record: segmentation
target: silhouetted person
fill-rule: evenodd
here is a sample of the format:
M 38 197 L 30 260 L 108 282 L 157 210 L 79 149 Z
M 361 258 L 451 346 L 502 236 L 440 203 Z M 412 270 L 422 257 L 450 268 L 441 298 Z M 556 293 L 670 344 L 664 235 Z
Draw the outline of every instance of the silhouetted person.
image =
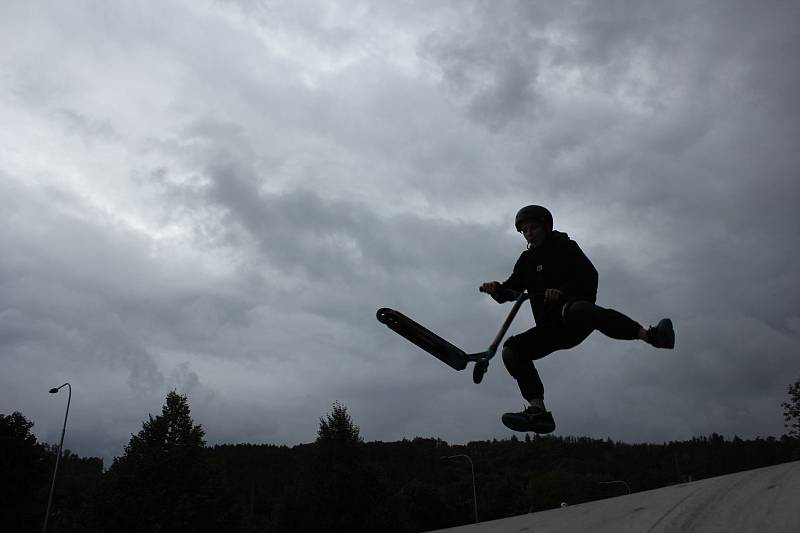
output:
M 505 365 L 512 377 L 516 379 L 523 397 L 528 401 L 529 406 L 521 412 L 503 414 L 502 422 L 512 430 L 550 433 L 556 428 L 553 416 L 544 406 L 544 387 L 533 361 L 544 357 L 557 350 L 576 347 L 596 329 L 613 339 L 630 340 L 640 339 L 658 348 L 674 348 L 674 330 L 670 319 L 662 319 L 657 326 L 645 329 L 637 322 L 617 311 L 600 307 L 595 304 L 599 276 L 595 268 L 576 243 L 566 233 L 554 231 L 552 214 L 545 208 L 534 204 L 521 208 L 516 216 L 515 227 L 528 242 L 528 249 L 521 254 L 510 277 L 503 283 L 495 281 L 483 283 L 479 290 L 488 294 L 500 303 L 514 300 L 524 290 L 528 291 L 536 326 L 518 335 L 512 336 L 504 343 L 502 354 Z

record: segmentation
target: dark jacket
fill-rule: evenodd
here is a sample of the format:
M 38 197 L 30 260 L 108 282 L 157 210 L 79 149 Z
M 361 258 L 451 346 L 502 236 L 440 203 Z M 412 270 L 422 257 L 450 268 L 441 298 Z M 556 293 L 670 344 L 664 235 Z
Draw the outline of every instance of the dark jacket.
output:
M 531 296 L 531 305 L 537 325 L 560 322 L 561 318 L 561 309 L 565 301 L 585 300 L 595 303 L 598 284 L 598 273 L 593 265 L 576 243 L 564 232 L 552 231 L 541 247 L 529 249 L 523 252 L 517 261 L 510 277 L 500 285 L 504 288 L 519 292 L 526 289 Z M 561 289 L 565 299 L 558 302 L 545 302 L 543 294 L 545 289 Z

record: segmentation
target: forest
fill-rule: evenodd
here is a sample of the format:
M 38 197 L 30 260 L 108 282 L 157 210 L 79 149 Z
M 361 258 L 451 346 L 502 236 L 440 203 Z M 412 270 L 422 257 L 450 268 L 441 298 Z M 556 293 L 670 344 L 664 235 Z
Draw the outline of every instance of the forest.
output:
M 783 404 L 788 433 L 778 438 L 728 439 L 716 434 L 660 444 L 635 444 L 588 438 L 526 435 L 522 438 L 451 444 L 436 438 L 417 438 L 395 442 L 365 442 L 345 406 L 336 402 L 320 420 L 316 441 L 289 447 L 266 444 L 206 445 L 203 427 L 192 420 L 188 398 L 174 391 L 168 394 L 160 416 L 149 415 L 138 434 L 133 435 L 121 454 L 108 466 L 99 458 L 77 456 L 66 448 L 61 456 L 47 532 L 278 532 L 321 531 L 340 532 L 381 531 L 414 532 L 450 527 L 475 522 L 500 518 L 607 498 L 800 459 L 800 384 L 790 386 L 790 400 Z M 32 422 L 19 412 L 0 415 L 0 505 L 4 531 L 41 531 L 58 447 L 36 441 Z

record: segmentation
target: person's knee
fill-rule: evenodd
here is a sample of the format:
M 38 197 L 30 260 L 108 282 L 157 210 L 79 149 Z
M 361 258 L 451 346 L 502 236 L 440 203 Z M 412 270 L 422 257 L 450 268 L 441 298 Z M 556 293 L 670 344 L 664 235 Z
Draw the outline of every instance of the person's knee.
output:
M 514 376 L 518 373 L 518 371 L 520 364 L 519 358 L 516 352 L 512 348 L 508 346 L 504 346 L 502 352 L 502 357 L 504 364 L 511 375 Z
M 565 323 L 571 326 L 582 328 L 588 328 L 594 325 L 596 306 L 592 303 L 588 301 L 575 301 L 568 305 L 568 306 L 564 311 L 564 317 Z

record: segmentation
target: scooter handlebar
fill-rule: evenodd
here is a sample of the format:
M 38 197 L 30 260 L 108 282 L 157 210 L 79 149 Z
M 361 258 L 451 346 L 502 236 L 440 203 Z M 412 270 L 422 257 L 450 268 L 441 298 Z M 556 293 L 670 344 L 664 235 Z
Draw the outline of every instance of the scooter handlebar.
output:
M 513 290 L 509 288 L 502 287 L 499 283 L 494 282 L 497 283 L 497 287 L 494 291 L 485 290 L 483 286 L 479 287 L 479 291 L 489 294 L 494 299 L 500 303 L 517 300 L 524 292 L 522 293 Z

